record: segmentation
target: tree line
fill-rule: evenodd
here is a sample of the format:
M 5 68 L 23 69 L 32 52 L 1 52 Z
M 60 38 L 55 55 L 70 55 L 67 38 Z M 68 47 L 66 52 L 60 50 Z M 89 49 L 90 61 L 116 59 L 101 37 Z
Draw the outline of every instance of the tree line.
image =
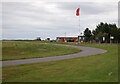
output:
M 84 32 L 85 39 L 83 40 L 86 42 L 94 42 L 99 41 L 101 43 L 110 43 L 112 40 L 112 43 L 120 43 L 120 28 L 117 27 L 116 24 L 109 24 L 101 22 L 101 23 L 96 26 L 96 29 L 92 30 L 92 31 L 88 28 L 85 29 Z M 111 40 L 110 37 L 113 37 Z M 102 39 L 105 38 L 104 40 Z

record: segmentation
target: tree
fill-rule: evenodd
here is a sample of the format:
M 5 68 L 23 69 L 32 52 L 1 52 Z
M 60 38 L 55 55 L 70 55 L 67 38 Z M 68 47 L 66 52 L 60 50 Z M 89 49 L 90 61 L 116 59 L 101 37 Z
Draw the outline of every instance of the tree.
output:
M 96 37 L 99 37 L 100 42 L 103 42 L 103 36 L 104 38 L 105 36 L 105 41 L 104 42 L 105 42 L 109 43 L 110 41 L 110 36 L 113 36 L 114 37 L 113 42 L 118 43 L 120 43 L 120 28 L 117 28 L 116 24 L 109 24 L 101 22 L 100 24 L 96 25 L 96 29 L 95 29 L 91 32 L 92 31 L 88 29 L 90 28 L 86 28 L 84 32 L 85 40 L 85 42 L 87 42 L 91 40 L 96 40 Z
M 117 43 L 120 43 L 120 28 L 118 28 L 116 34 Z
M 110 42 L 110 36 L 114 36 L 114 41 L 118 41 L 119 39 L 118 33 L 120 33 L 118 32 L 118 29 L 117 27 L 116 24 L 107 24 L 107 23 L 103 23 L 102 21 L 101 23 L 97 25 L 95 30 L 94 29 L 92 33 L 93 33 L 93 35 L 95 38 L 96 36 L 100 36 L 101 39 L 103 36 L 106 37 L 106 40 L 107 42 Z M 101 42 L 103 42 L 101 41 Z M 101 35 L 101 36 L 100 35 Z
M 85 39 L 85 43 L 86 42 L 90 41 L 90 37 L 92 36 L 91 30 L 88 29 L 90 28 L 86 28 L 84 32 Z

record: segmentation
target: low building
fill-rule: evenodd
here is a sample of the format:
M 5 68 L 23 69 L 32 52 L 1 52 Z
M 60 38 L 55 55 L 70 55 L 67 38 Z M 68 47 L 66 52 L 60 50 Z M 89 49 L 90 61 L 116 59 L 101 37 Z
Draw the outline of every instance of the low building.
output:
M 84 36 L 79 36 L 77 37 L 58 37 L 56 38 L 56 42 L 78 42 L 78 37 L 80 40 L 81 43 L 84 39 Z
M 41 41 L 41 38 L 40 37 L 36 37 L 38 38 L 33 40 L 37 40 Z
M 56 40 L 56 42 L 73 42 L 77 41 L 78 37 L 57 37 Z

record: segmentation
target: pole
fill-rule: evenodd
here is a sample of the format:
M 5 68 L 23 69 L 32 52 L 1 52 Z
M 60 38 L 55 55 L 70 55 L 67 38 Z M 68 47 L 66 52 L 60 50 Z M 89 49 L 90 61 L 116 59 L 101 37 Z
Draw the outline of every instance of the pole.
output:
M 80 14 L 79 16 L 79 35 L 80 33 Z
M 65 39 L 64 39 L 66 43 L 66 31 L 65 33 Z
M 111 33 L 110 35 L 110 45 L 111 43 Z
M 66 31 L 65 33 L 65 38 L 66 36 Z
M 80 33 L 80 14 L 79 15 L 79 35 Z M 79 44 L 80 42 L 80 36 L 79 38 Z M 80 12 L 81 8 L 79 11 Z M 79 5 L 79 7 L 80 7 L 80 6 Z

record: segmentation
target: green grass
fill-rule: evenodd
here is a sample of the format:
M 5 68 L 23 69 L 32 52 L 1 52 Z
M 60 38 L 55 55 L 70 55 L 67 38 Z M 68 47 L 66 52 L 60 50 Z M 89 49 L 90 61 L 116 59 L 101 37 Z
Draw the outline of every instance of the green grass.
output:
M 74 48 L 62 46 L 55 45 L 45 44 L 28 43 L 12 42 L 3 42 L 2 51 L 2 56 L 3 54 L 2 58 L 3 62 L 5 60 L 14 60 L 21 59 L 36 58 L 40 58 L 54 56 L 64 55 L 77 53 L 81 51 L 81 50 Z
M 16 66 L 11 66 L 3 67 L 3 82 L 39 82 L 117 82 L 118 80 L 118 47 L 116 46 L 111 46 L 93 45 L 87 45 L 89 44 L 83 46 L 87 46 L 99 48 L 104 49 L 109 51 L 107 52 L 102 54 L 92 55 L 94 56 L 82 57 L 74 58 L 70 59 L 55 61 L 49 62 L 45 62 L 29 64 L 24 64 Z M 110 74 L 111 73 L 113 74 Z

